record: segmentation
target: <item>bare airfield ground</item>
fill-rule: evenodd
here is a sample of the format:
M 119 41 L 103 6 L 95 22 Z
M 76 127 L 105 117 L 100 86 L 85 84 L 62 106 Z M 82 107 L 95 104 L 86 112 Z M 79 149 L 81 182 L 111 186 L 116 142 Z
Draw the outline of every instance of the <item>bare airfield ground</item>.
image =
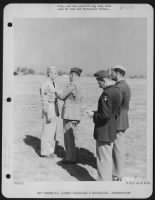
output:
M 93 138 L 93 124 L 84 111 L 82 115 L 82 120 L 76 136 L 76 142 L 78 149 L 78 165 L 63 165 L 58 162 L 65 156 L 64 149 L 62 126 L 62 122 L 61 118 L 59 119 L 57 133 L 57 139 L 58 143 L 56 149 L 57 158 L 51 159 L 42 158 L 39 156 L 41 132 L 42 128 L 41 109 L 39 91 L 40 84 L 45 78 L 44 76 L 34 75 L 28 75 L 24 76 L 15 76 L 14 88 L 13 111 L 13 118 L 14 128 L 12 132 L 13 136 L 13 146 L 12 150 L 13 156 L 13 179 L 17 181 L 95 181 L 97 178 L 95 156 L 95 141 Z M 125 134 L 126 139 L 125 142 L 126 149 L 125 160 L 125 176 L 146 177 L 146 79 L 127 79 L 128 82 L 131 88 L 132 96 L 129 115 L 130 121 L 130 127 Z M 98 98 L 102 91 L 99 88 L 94 78 L 83 77 L 81 80 L 83 87 L 83 91 L 85 98 L 84 102 L 88 109 L 96 109 Z M 61 89 L 67 83 L 68 77 L 59 76 L 57 80 L 58 85 Z M 8 142 L 4 135 L 3 141 L 4 143 L 3 147 L 5 148 L 5 142 Z M 60 110 L 62 106 L 62 102 L 59 102 Z

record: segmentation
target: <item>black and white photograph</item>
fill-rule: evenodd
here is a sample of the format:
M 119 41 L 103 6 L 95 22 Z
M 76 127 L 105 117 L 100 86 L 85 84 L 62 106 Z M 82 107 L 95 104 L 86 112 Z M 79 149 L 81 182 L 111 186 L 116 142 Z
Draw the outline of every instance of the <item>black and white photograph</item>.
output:
M 126 5 L 120 4 L 31 4 L 10 4 L 4 8 L 3 75 L 3 123 L 2 146 L 2 194 L 7 197 L 68 198 L 121 198 L 125 197 L 144 198 L 149 197 L 152 192 L 152 174 L 153 164 L 152 160 L 153 134 L 153 10 L 150 5 L 143 4 L 139 5 L 133 4 Z

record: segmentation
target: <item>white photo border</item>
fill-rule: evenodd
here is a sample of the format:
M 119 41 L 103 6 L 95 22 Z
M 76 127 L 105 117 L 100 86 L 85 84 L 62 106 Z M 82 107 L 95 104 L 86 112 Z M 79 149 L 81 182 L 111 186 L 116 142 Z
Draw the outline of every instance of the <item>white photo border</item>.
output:
M 9 137 L 9 139 L 3 152 L 2 163 L 6 161 L 7 167 L 2 167 L 2 192 L 5 197 L 16 198 L 68 198 L 147 198 L 152 194 L 153 162 L 153 90 L 153 8 L 148 4 L 130 4 L 128 8 L 126 4 L 100 4 L 103 5 L 109 5 L 110 10 L 98 11 L 90 10 L 86 11 L 82 10 L 74 12 L 70 10 L 58 11 L 58 4 L 9 4 L 4 9 L 3 36 L 4 34 L 3 51 L 3 121 L 3 128 L 2 141 Z M 13 133 L 13 111 L 12 102 L 8 102 L 6 98 L 11 97 L 12 101 L 14 99 L 13 88 L 13 69 L 12 64 L 14 61 L 13 44 L 14 46 L 13 36 L 14 32 L 13 27 L 7 26 L 10 21 L 12 24 L 15 18 L 91 18 L 109 18 L 113 17 L 128 18 L 147 18 L 147 146 L 147 184 L 126 184 L 123 182 L 71 182 L 25 182 L 22 184 L 14 184 L 12 179 L 7 179 L 5 174 L 12 174 L 13 170 L 13 158 L 12 154 L 13 136 L 12 131 Z M 83 6 L 88 4 L 77 4 Z M 66 6 L 67 4 L 59 4 Z M 92 3 L 87 5 L 93 5 Z

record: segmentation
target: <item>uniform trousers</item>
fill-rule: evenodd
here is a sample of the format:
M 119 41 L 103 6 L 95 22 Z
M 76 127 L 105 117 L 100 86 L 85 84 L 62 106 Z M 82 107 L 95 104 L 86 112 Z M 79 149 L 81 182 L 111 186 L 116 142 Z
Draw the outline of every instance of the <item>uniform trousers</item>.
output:
M 64 143 L 66 155 L 66 158 L 64 158 L 68 161 L 76 161 L 77 157 L 76 153 L 77 155 L 76 149 L 75 140 L 76 124 L 75 126 L 74 121 L 64 119 L 63 122 L 64 138 Z
M 41 141 L 41 155 L 46 156 L 47 156 L 54 153 L 55 149 L 56 141 L 56 134 L 57 122 L 58 118 L 54 112 L 52 118 L 52 120 L 50 121 L 47 120 L 47 116 L 45 115 L 43 115 L 43 127 Z M 53 113 L 53 108 L 52 107 L 52 111 Z
M 98 180 L 99 181 L 111 181 L 112 179 L 112 153 L 113 143 L 100 141 L 96 141 L 96 152 L 97 164 Z
M 124 132 L 117 132 L 116 134 L 116 138 L 113 145 L 113 150 L 112 154 L 113 158 L 113 177 L 115 178 L 119 178 L 121 179 L 124 173 L 124 157 L 125 153 L 124 146 Z

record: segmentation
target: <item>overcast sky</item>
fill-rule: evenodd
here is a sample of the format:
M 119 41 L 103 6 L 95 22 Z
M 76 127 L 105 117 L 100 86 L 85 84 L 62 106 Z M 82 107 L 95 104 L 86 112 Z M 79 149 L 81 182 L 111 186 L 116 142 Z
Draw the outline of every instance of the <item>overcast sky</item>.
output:
M 119 18 L 77 19 L 33 19 L 15 19 L 14 24 L 14 44 L 15 60 L 14 67 L 29 67 L 34 69 L 37 71 L 45 71 L 48 65 L 54 65 L 65 71 L 69 71 L 69 68 L 74 66 L 81 67 L 85 73 L 91 73 L 101 69 L 105 69 L 114 64 L 120 64 L 125 66 L 128 71 L 128 75 L 138 74 L 139 75 L 147 73 L 146 72 L 146 19 Z

